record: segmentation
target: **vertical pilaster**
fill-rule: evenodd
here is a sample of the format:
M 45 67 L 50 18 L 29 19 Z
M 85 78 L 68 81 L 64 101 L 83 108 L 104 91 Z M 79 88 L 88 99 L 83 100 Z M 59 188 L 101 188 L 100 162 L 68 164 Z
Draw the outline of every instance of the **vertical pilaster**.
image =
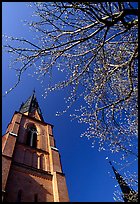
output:
M 5 192 L 6 185 L 10 169 L 11 165 L 12 158 L 18 134 L 20 121 L 21 119 L 21 114 L 17 114 L 15 113 L 10 124 L 10 126 L 8 126 L 6 135 L 3 136 L 2 140 L 4 141 L 2 147 L 2 191 Z
M 54 202 L 69 202 L 69 200 L 67 188 L 64 173 L 63 175 L 62 168 L 60 158 L 59 150 L 57 149 L 55 145 L 55 141 L 53 136 L 52 127 L 48 125 L 48 137 L 49 143 L 48 141 L 49 147 L 50 159 L 51 171 L 52 175 L 53 173 L 53 177 L 52 184 L 53 186 Z

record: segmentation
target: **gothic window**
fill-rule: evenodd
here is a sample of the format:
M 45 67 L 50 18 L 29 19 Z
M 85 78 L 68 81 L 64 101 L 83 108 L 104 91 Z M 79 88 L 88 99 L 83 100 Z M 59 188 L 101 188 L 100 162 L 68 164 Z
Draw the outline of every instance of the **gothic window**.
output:
M 15 202 L 21 202 L 22 190 L 19 190 L 18 193 L 17 197 L 17 201 Z
M 30 126 L 29 128 L 28 126 L 27 133 L 27 137 L 26 144 L 32 147 L 36 148 L 37 146 L 37 131 L 35 127 L 34 126 Z

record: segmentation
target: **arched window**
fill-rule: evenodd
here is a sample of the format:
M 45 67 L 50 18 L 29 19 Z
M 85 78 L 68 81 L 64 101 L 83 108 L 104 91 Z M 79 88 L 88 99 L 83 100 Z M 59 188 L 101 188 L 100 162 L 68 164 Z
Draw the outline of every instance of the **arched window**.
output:
M 35 127 L 36 126 L 31 126 L 27 128 L 27 137 L 26 144 L 32 147 L 36 148 L 37 146 L 37 131 Z

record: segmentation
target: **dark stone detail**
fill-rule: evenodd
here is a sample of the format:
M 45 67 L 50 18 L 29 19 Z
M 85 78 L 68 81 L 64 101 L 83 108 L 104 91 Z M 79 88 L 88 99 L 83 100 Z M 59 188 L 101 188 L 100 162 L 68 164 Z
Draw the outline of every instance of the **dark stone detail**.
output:
M 60 172 L 56 171 L 56 173 L 61 175 L 64 176 L 66 175 L 62 172 Z
M 21 123 L 16 121 L 16 122 L 14 123 L 19 124 Z
M 8 156 L 3 153 L 2 156 L 10 160 L 12 159 L 12 156 Z

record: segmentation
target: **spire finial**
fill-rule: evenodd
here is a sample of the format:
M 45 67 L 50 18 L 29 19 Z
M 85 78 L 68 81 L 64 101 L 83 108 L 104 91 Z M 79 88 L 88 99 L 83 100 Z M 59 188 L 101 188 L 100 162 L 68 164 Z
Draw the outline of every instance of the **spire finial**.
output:
M 35 95 L 35 89 L 34 87 L 32 96 L 34 99 Z
M 110 165 L 112 166 L 112 162 L 109 160 Z

